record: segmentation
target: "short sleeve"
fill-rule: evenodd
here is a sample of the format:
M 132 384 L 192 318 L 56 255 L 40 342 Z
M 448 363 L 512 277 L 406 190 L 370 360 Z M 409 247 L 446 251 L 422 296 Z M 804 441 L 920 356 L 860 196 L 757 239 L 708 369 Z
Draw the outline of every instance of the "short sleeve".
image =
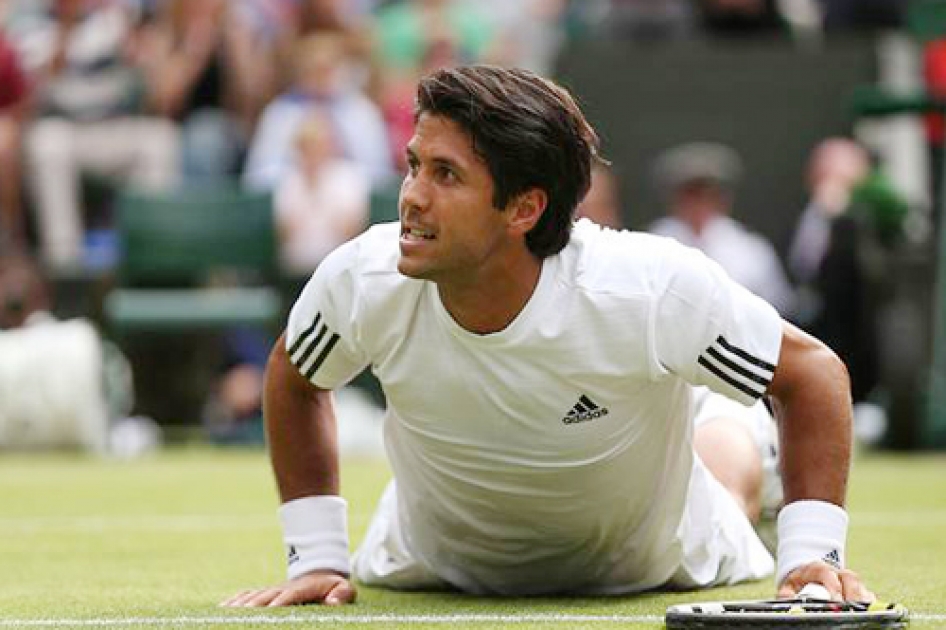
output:
M 782 320 L 773 307 L 729 278 L 721 267 L 695 249 L 673 246 L 673 255 L 667 257 L 661 277 L 663 285 L 653 311 L 654 349 L 659 371 L 672 373 L 695 385 L 702 385 L 746 405 L 751 405 L 764 395 L 773 377 L 781 346 Z
M 358 311 L 357 257 L 358 239 L 338 248 L 323 260 L 305 287 L 291 310 L 286 331 L 286 347 L 291 363 L 313 384 L 324 389 L 333 389 L 346 383 L 368 365 L 367 354 L 360 344 L 356 319 Z

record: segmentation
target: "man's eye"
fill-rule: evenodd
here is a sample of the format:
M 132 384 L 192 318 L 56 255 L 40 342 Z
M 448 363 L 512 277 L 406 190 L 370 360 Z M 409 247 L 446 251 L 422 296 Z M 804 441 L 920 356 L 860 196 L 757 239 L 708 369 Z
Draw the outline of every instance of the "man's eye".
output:
M 444 181 L 451 183 L 455 182 L 457 178 L 455 173 L 450 169 L 446 167 L 442 167 L 438 169 L 438 176 Z

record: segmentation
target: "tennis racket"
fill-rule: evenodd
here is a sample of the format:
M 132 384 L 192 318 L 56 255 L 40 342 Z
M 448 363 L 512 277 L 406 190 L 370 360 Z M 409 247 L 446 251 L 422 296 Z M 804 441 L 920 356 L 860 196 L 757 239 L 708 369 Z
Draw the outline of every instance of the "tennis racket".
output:
M 667 630 L 688 630 L 706 628 L 745 628 L 753 630 L 793 628 L 844 630 L 880 630 L 906 628 L 909 620 L 908 610 L 900 604 L 875 602 L 871 603 L 849 601 L 839 602 L 828 599 L 822 587 L 820 593 L 810 585 L 801 590 L 798 597 L 790 599 L 745 601 L 737 602 L 715 602 L 675 605 L 668 608 L 665 619 Z

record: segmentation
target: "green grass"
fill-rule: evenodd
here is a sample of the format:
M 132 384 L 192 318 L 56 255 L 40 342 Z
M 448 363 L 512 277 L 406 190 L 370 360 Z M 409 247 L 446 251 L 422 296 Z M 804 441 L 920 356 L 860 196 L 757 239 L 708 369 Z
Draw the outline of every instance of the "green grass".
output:
M 273 484 L 264 452 L 192 448 L 172 450 L 140 461 L 122 462 L 59 454 L 3 454 L 0 458 L 0 627 L 40 627 L 313 628 L 441 627 L 509 628 L 512 619 L 489 620 L 488 615 L 517 615 L 516 628 L 659 627 L 665 606 L 682 601 L 768 597 L 773 589 L 769 581 L 704 592 L 601 598 L 480 599 L 461 595 L 396 593 L 361 587 L 357 605 L 338 609 L 311 607 L 277 610 L 220 609 L 216 603 L 243 588 L 282 581 L 284 571 Z M 867 455 L 856 461 L 850 492 L 849 563 L 883 599 L 903 602 L 915 613 L 914 627 L 946 627 L 946 456 Z M 346 461 L 343 492 L 349 500 L 353 542 L 360 540 L 388 474 L 383 462 Z M 457 619 L 431 618 L 437 615 L 474 615 Z M 579 619 L 580 615 L 612 619 Z

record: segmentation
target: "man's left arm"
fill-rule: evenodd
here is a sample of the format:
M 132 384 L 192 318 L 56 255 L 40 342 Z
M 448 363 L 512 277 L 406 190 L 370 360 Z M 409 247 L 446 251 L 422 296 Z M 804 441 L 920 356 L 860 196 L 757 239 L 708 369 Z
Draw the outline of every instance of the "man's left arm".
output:
M 779 597 L 792 597 L 807 583 L 821 583 L 837 599 L 871 601 L 875 598 L 855 573 L 844 567 L 844 550 L 848 520 L 844 507 L 852 447 L 852 403 L 847 369 L 837 355 L 822 342 L 786 322 L 783 326 L 780 357 L 767 393 L 774 399 L 778 419 L 781 453 L 781 467 L 786 505 L 780 513 L 778 525 L 779 541 L 776 581 Z

